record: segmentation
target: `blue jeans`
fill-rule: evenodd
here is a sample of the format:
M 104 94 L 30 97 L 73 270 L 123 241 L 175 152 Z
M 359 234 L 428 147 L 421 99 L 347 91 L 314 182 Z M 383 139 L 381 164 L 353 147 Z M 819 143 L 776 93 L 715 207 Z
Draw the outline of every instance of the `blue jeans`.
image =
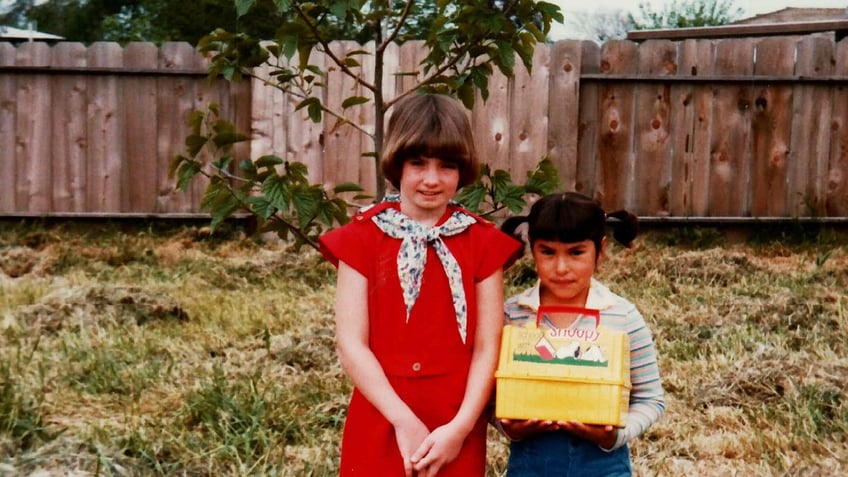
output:
M 605 452 L 593 443 L 582 440 L 564 432 L 545 432 L 511 444 L 507 473 L 507 477 L 629 477 L 632 473 L 628 446 L 624 446 L 611 452 Z

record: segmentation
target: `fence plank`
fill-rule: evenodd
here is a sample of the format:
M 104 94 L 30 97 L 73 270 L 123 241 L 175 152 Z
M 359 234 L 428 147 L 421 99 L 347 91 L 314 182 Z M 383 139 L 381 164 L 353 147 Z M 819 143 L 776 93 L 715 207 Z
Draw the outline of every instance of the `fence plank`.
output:
M 330 185 L 327 178 L 323 160 L 323 123 L 315 123 L 308 118 L 305 110 L 295 111 L 296 106 L 300 103 L 301 99 L 292 94 L 287 94 L 283 108 L 287 117 L 288 128 L 286 142 L 288 146 L 286 150 L 286 158 L 291 161 L 305 164 L 310 172 L 310 179 L 316 182 Z M 328 67 L 325 56 L 313 50 L 308 63 L 324 71 Z M 321 96 L 324 91 L 319 91 L 319 97 L 324 101 L 327 97 Z
M 713 117 L 717 119 L 713 125 L 712 134 L 711 156 L 709 168 L 709 216 L 749 216 L 748 201 L 748 159 L 750 155 L 751 110 L 753 106 L 753 85 L 743 83 L 715 89 L 713 101 Z M 714 69 L 716 75 L 753 75 L 754 51 L 754 41 L 750 39 L 722 40 L 717 42 Z
M 599 85 L 594 82 L 581 82 L 578 94 L 578 110 L 576 166 L 574 190 L 599 200 L 602 198 L 599 193 L 601 189 L 598 183 L 598 160 L 599 102 Z M 584 41 L 580 44 L 581 56 L 580 75 L 597 74 L 600 70 L 600 48 L 594 41 Z
M 367 132 L 353 131 L 360 139 L 360 155 L 354 157 L 355 152 L 351 154 L 350 160 L 357 160 L 359 164 L 359 174 L 356 181 L 367 190 L 376 190 L 376 162 L 372 156 L 363 156 L 362 153 L 375 154 L 375 145 L 373 137 L 375 126 L 374 93 L 361 84 L 357 84 L 356 95 L 369 98 L 369 102 L 349 108 L 350 117 Z M 362 48 L 369 53 L 359 56 L 362 67 L 363 79 L 368 83 L 376 85 L 375 70 L 375 42 L 370 42 Z
M 45 213 L 52 210 L 52 171 L 51 156 L 52 128 L 51 91 L 50 78 L 43 75 L 22 75 L 17 84 L 17 116 L 16 131 L 18 138 L 16 156 L 16 178 L 15 187 L 17 192 L 16 203 L 20 209 L 30 213 Z M 16 64 L 20 66 L 47 66 L 50 62 L 50 48 L 46 44 L 31 42 L 18 47 Z
M 86 207 L 105 212 L 124 212 L 128 203 L 126 170 L 123 166 L 123 159 L 126 155 L 124 109 L 122 105 L 121 87 L 117 77 L 112 75 L 99 75 L 89 79 L 87 115 L 88 125 L 88 150 L 86 174 Z M 117 43 L 105 42 L 96 42 L 90 46 L 87 53 L 89 66 L 100 68 L 119 68 L 123 66 L 123 50 Z
M 829 100 L 831 88 L 822 85 L 808 84 L 796 85 L 793 97 L 793 118 L 805 118 L 803 125 L 796 122 L 792 125 L 788 171 L 788 184 L 787 188 L 788 214 L 792 216 L 821 216 L 825 211 L 825 194 L 830 130 L 830 121 L 833 105 Z M 807 37 L 800 41 L 794 74 L 812 77 L 833 75 L 834 44 L 831 39 L 820 37 Z
M 843 84 L 835 87 L 832 92 L 832 122 L 829 128 L 831 132 L 827 178 L 827 185 L 825 195 L 825 211 L 828 216 L 848 216 L 848 85 Z M 848 75 L 848 39 L 844 39 L 836 45 L 835 60 L 835 74 L 842 75 Z
M 157 177 L 158 191 L 156 213 L 186 213 L 198 211 L 198 207 L 194 205 L 192 196 L 176 190 L 174 181 L 167 176 L 173 155 L 183 150 L 184 139 L 188 136 L 190 130 L 186 124 L 190 113 L 195 105 L 193 96 L 194 90 L 191 77 L 157 77 L 157 137 Z M 190 68 L 195 62 L 195 50 L 188 43 L 178 42 L 167 42 L 160 46 L 158 64 L 160 70 L 178 70 Z
M 329 115 L 325 118 L 323 135 L 324 145 L 324 180 L 326 184 L 333 185 L 344 182 L 359 182 L 361 165 L 364 160 L 358 153 L 362 148 L 362 139 L 358 131 L 351 125 Z M 326 86 L 326 103 L 329 108 L 341 112 L 341 105 L 345 98 L 357 94 L 357 84 L 352 78 L 340 71 L 338 67 L 334 65 L 327 68 Z M 361 47 L 354 42 L 350 41 L 333 42 L 331 49 L 337 58 L 344 59 L 348 53 Z M 356 119 L 351 111 L 346 111 L 342 113 L 345 119 L 356 124 Z
M 409 91 L 425 77 L 421 63 L 426 57 L 428 52 L 423 42 L 417 41 L 406 42 L 401 46 L 399 63 L 400 73 L 397 77 L 397 83 L 396 90 L 399 95 Z
M 521 183 L 526 175 L 547 153 L 549 96 L 535 93 L 541 91 L 547 91 L 549 86 L 550 50 L 544 45 L 535 48 L 531 72 L 520 63 L 516 65 L 510 91 L 510 128 L 513 132 L 509 142 L 510 158 L 509 173 Z
M 16 198 L 17 173 L 16 169 L 17 137 L 16 128 L 17 106 L 17 81 L 14 75 L 0 75 L 0 146 L 0 179 L 0 213 L 11 213 L 20 211 Z M 9 43 L 0 42 L 0 66 L 14 66 L 16 62 L 16 48 Z
M 188 90 L 187 98 L 192 100 L 185 118 L 194 110 L 206 110 L 212 102 L 220 105 L 222 117 L 233 123 L 237 131 L 244 132 L 249 132 L 250 109 L 244 105 L 251 105 L 250 95 L 244 95 L 245 90 L 249 92 L 249 81 L 239 81 L 228 88 L 221 82 L 213 84 L 201 77 L 194 77 L 185 84 Z M 208 62 L 195 48 L 186 43 L 181 43 L 182 64 L 191 70 L 202 71 L 208 70 Z M 201 210 L 201 205 L 209 181 L 199 175 L 191 184 L 189 190 L 190 208 L 189 212 L 197 212 Z M 231 154 L 236 158 L 247 157 L 250 151 L 249 141 L 234 144 Z M 201 154 L 205 161 L 220 159 L 223 153 L 207 149 Z M 183 126 L 183 140 L 188 133 L 188 126 Z M 176 149 L 171 152 L 171 156 L 177 153 Z M 186 124 L 184 118 L 181 123 Z
M 673 116 L 671 117 L 672 152 L 669 212 L 671 216 L 705 216 L 708 208 L 709 192 L 710 135 L 712 126 L 712 87 L 698 84 L 673 84 L 671 90 Z M 679 44 L 679 63 L 678 76 L 696 76 L 711 75 L 714 62 L 714 43 L 710 40 L 686 40 Z
M 635 194 L 634 211 L 640 215 L 655 216 L 667 216 L 669 212 L 669 199 L 671 176 L 671 85 L 662 81 L 646 84 L 641 84 L 636 87 L 634 131 L 636 156 L 634 164 L 635 180 Z M 665 40 L 649 40 L 639 46 L 639 74 L 671 76 L 676 74 L 678 69 L 676 44 Z
M 548 130 L 547 153 L 557 170 L 564 190 L 575 190 L 577 181 L 577 151 L 579 108 L 580 72 L 582 66 L 580 41 L 559 41 L 550 47 L 550 76 L 548 100 L 548 113 L 549 119 Z
M 493 75 L 488 82 L 489 97 L 484 101 L 478 90 L 474 108 L 471 114 L 472 126 L 476 149 L 481 163 L 487 164 L 493 170 L 510 170 L 510 144 L 512 137 L 509 117 L 510 113 L 510 83 L 504 75 Z
M 276 68 L 266 65 L 254 68 L 256 78 L 251 80 L 251 85 L 250 156 L 256 158 L 266 155 L 277 155 L 283 158 L 287 147 L 285 136 L 281 137 L 274 136 L 276 131 L 284 132 L 286 127 L 285 116 L 280 109 L 283 105 L 285 94 L 272 83 L 265 81 L 261 78 L 272 78 L 271 73 Z
M 787 200 L 787 163 L 790 147 L 792 87 L 780 85 L 767 85 L 755 88 L 754 105 L 754 113 L 752 119 L 753 140 L 752 145 L 751 184 L 751 214 L 756 217 L 769 217 L 784 216 L 788 213 Z M 797 40 L 793 38 L 767 38 L 757 45 L 757 58 L 755 66 L 755 75 L 789 75 L 793 74 L 795 53 Z
M 156 78 L 149 76 L 127 78 L 124 82 L 123 99 L 125 117 L 126 167 L 128 193 L 124 209 L 134 213 L 142 213 L 154 210 L 158 183 L 157 158 L 157 116 L 156 107 L 157 93 Z M 154 69 L 158 64 L 158 50 L 153 44 L 136 42 L 128 44 L 124 49 L 124 65 L 129 68 Z
M 79 112 L 86 109 L 88 91 L 86 77 L 82 75 L 68 75 L 51 78 L 53 99 L 52 183 L 53 195 L 53 210 L 57 212 L 84 212 L 86 208 L 86 158 L 88 153 L 87 136 L 87 121 L 80 120 Z M 87 63 L 87 49 L 82 43 L 62 42 L 52 48 L 51 64 L 60 67 L 84 67 Z
M 633 182 L 634 174 L 632 149 L 634 125 L 634 85 L 621 83 L 606 83 L 600 88 L 599 99 L 600 105 L 598 135 L 599 133 L 598 156 L 599 179 L 602 203 L 606 209 L 631 209 L 635 196 Z M 615 40 L 604 43 L 601 52 L 601 73 L 618 74 L 637 73 L 638 48 L 635 43 L 624 40 Z

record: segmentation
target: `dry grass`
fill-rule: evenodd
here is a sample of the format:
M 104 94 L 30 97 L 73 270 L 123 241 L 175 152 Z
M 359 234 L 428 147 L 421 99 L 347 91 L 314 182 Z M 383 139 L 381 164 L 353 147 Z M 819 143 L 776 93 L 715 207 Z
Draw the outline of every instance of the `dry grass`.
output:
M 260 245 L 234 230 L 224 236 L 211 236 L 204 228 L 150 224 L 41 224 L 4 222 L 0 228 L 0 475 L 78 476 L 99 475 L 232 475 L 327 476 L 336 474 L 337 446 L 350 386 L 336 363 L 331 320 L 335 272 L 312 251 L 293 252 L 280 245 Z M 654 330 L 668 401 L 667 416 L 631 447 L 635 469 L 642 476 L 796 476 L 843 475 L 848 467 L 848 297 L 848 248 L 845 237 L 828 231 L 770 230 L 768 238 L 727 246 L 715 232 L 698 229 L 647 234 L 635 250 L 612 248 L 602 268 L 602 279 L 639 305 Z M 492 432 L 489 474 L 502 475 L 506 457 L 504 442 Z M 509 271 L 508 294 L 532 281 L 530 265 L 523 263 Z

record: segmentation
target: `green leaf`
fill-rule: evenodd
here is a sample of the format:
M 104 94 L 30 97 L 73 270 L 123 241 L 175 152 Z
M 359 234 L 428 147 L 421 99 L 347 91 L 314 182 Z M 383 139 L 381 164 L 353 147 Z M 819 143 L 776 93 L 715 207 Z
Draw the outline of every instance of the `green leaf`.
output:
M 323 199 L 323 190 L 318 186 L 313 186 L 306 188 L 302 188 L 292 195 L 292 203 L 297 213 L 300 226 L 302 231 L 304 226 L 316 216 Z
M 341 225 L 347 224 L 350 220 L 350 216 L 348 214 L 348 207 L 346 203 L 342 200 L 338 198 L 332 200 L 335 209 L 334 216 L 335 220 Z
M 213 138 L 215 145 L 220 148 L 225 148 L 237 143 L 249 140 L 249 137 L 244 134 L 232 131 L 226 131 L 215 135 Z
M 277 7 L 278 11 L 283 12 L 287 12 L 291 7 L 291 0 L 274 0 L 274 3 Z
M 241 206 L 241 202 L 234 196 L 230 195 L 226 200 L 219 204 L 211 212 L 212 219 L 210 223 L 210 228 L 213 232 L 219 223 L 229 217 Z
M 262 218 L 267 220 L 271 216 L 278 210 L 267 198 L 260 196 L 252 196 L 245 199 L 245 202 L 250 205 L 250 209 L 257 215 Z
M 234 159 L 232 156 L 225 156 L 216 161 L 212 162 L 211 164 L 216 170 L 221 171 L 228 171 Z
M 246 14 L 256 1 L 254 0 L 235 0 L 236 8 L 238 17 L 241 17 Z
M 183 162 L 191 160 L 189 158 L 181 154 L 177 154 L 173 156 L 169 165 L 168 176 L 169 179 L 173 179 L 175 176 L 177 171 Z
M 364 190 L 360 185 L 352 182 L 345 182 L 336 185 L 333 189 L 333 192 L 336 194 L 346 192 L 360 192 Z
M 455 198 L 455 200 L 469 210 L 475 213 L 481 213 L 480 206 L 485 201 L 488 194 L 488 190 L 482 182 L 478 180 L 477 182 L 467 185 L 461 189 Z
M 190 156 L 194 157 L 198 155 L 207 141 L 207 137 L 197 134 L 191 134 L 185 138 L 186 151 Z
M 498 169 L 491 176 L 493 200 L 497 203 L 501 203 L 503 199 L 509 192 L 509 191 L 514 185 L 508 172 L 504 170 Z
M 475 90 L 472 84 L 468 82 L 464 82 L 457 90 L 457 95 L 465 107 L 470 110 L 473 109 L 475 101 Z
M 251 175 L 255 175 L 257 172 L 255 165 L 250 159 L 245 159 L 239 162 L 239 168 L 243 171 Z
M 323 111 L 320 102 L 314 103 L 309 104 L 308 109 L 308 115 L 311 120 L 315 123 L 320 123 L 322 119 L 322 115 Z
M 265 167 L 268 168 L 272 168 L 285 162 L 284 160 L 275 155 L 264 155 L 254 161 L 255 168 L 261 168 Z
M 203 111 L 193 110 L 190 114 L 187 123 L 190 128 L 194 133 L 194 134 L 199 135 L 204 120 L 206 115 Z
M 286 164 L 286 173 L 290 178 L 291 182 L 308 182 L 308 169 L 306 165 L 302 163 L 298 162 L 290 162 Z
M 315 97 L 307 97 L 298 103 L 295 108 L 295 111 L 298 111 L 304 108 L 309 106 L 311 104 L 316 104 L 316 103 L 320 105 L 320 99 Z
M 333 1 L 329 6 L 329 10 L 334 16 L 340 20 L 345 20 L 347 16 L 347 11 L 348 7 L 347 2 L 343 1 Z
M 360 96 L 353 96 L 345 99 L 342 103 L 341 108 L 346 109 L 353 106 L 366 103 L 369 101 L 369 98 Z
M 524 198 L 524 190 L 518 186 L 511 186 L 502 196 L 501 200 L 499 201 L 502 205 L 507 207 L 512 213 L 516 214 L 521 212 L 526 205 L 526 202 Z
M 313 73 L 318 76 L 323 77 L 324 75 L 324 71 L 319 67 L 315 65 L 307 65 L 304 69 L 305 71 L 309 71 Z
M 202 165 L 199 161 L 187 160 L 181 163 L 177 171 L 177 187 L 183 192 L 185 192 L 196 174 L 202 169 Z
M 561 182 L 558 172 L 549 158 L 545 157 L 539 162 L 534 170 L 527 172 L 528 177 L 524 184 L 525 192 L 541 195 L 546 195 L 560 188 Z
M 284 177 L 276 175 L 271 175 L 263 182 L 261 190 L 267 199 L 273 206 L 282 211 L 288 211 L 292 196 L 290 182 Z
M 216 176 L 212 178 L 201 201 L 201 209 L 209 211 L 212 217 L 210 227 L 213 231 L 217 225 L 222 221 L 233 214 L 242 204 L 239 196 L 235 195 L 233 191 L 228 186 L 224 179 Z

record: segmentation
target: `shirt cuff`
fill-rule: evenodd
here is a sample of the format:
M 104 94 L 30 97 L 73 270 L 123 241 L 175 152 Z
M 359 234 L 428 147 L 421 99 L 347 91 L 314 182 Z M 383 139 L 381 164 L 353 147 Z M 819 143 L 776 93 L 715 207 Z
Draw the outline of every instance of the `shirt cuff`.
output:
M 600 446 L 598 447 L 603 451 L 609 453 L 614 451 L 625 445 L 627 442 L 627 434 L 626 429 L 622 428 L 616 428 L 616 439 L 615 443 L 613 447 L 608 449 Z

